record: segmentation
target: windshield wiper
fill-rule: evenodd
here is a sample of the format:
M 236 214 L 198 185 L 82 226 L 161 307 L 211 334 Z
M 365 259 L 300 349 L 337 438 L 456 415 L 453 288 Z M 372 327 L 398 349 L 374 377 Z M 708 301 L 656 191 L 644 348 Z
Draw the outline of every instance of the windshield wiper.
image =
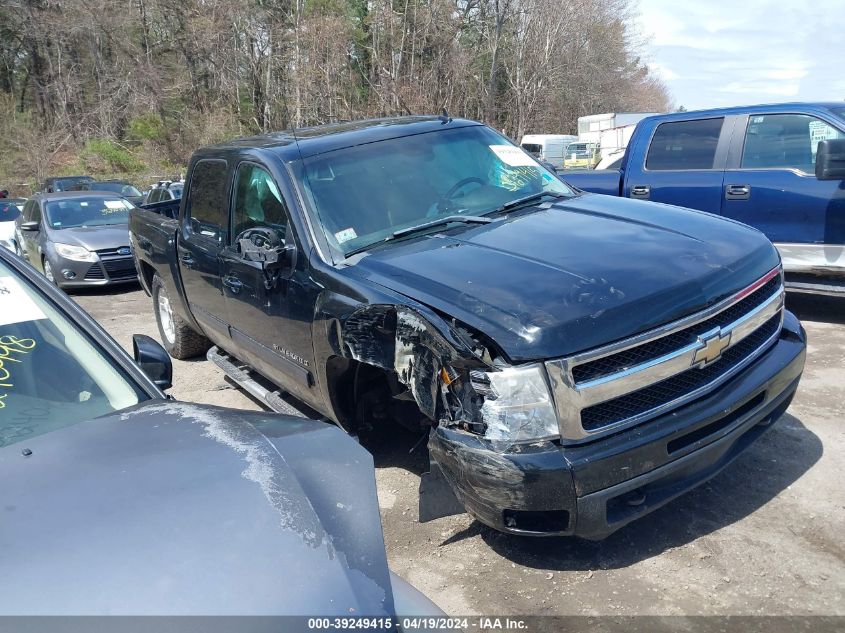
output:
M 435 219 L 425 223 L 393 232 L 385 241 L 398 238 L 431 228 L 452 223 L 468 223 L 485 224 L 494 221 L 487 217 L 468 215 L 451 215 L 444 217 Z
M 484 215 L 491 215 L 514 209 L 518 207 L 539 201 L 546 196 L 550 196 L 556 198 L 565 198 L 570 197 L 566 194 L 561 192 L 549 191 L 540 192 L 512 200 L 496 208 Z
M 399 230 L 394 232 L 389 236 L 383 239 L 362 246 L 345 253 L 345 257 L 347 258 L 399 238 L 421 231 L 426 230 L 431 228 L 456 222 L 484 224 L 494 221 L 487 217 L 467 215 L 452 215 L 433 220 L 419 225 Z

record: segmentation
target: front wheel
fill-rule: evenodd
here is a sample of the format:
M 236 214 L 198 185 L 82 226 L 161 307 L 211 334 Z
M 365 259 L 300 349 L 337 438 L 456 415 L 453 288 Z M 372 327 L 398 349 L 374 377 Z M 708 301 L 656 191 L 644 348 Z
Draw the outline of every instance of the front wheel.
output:
M 161 340 L 166 350 L 174 359 L 185 359 L 197 356 L 206 352 L 212 343 L 204 336 L 194 331 L 187 322 L 174 311 L 169 295 L 160 276 L 155 273 L 152 283 L 152 296 L 156 318 Z
M 45 257 L 43 261 L 43 268 L 44 274 L 48 281 L 54 285 L 58 285 L 52 269 L 52 267 L 48 259 Z

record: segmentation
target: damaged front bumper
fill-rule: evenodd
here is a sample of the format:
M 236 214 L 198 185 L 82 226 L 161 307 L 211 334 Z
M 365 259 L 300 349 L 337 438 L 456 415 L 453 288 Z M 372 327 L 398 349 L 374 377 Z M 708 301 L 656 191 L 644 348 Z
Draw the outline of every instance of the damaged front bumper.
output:
M 593 540 L 601 539 L 713 477 L 763 433 L 786 410 L 796 390 L 804 365 L 806 340 L 803 328 L 795 317 L 787 312 L 778 342 L 735 378 L 694 402 L 633 428 L 578 446 L 562 446 L 553 440 L 514 445 L 500 452 L 494 443 L 470 432 L 441 426 L 432 430 L 429 442 L 430 453 L 463 507 L 483 523 L 503 532 L 531 535 L 574 535 Z

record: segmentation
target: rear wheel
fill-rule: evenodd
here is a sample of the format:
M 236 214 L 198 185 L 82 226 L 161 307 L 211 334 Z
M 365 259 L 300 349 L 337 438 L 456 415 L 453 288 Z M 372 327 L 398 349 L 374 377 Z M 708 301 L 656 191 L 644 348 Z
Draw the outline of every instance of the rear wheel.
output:
M 197 356 L 206 352 L 212 343 L 204 336 L 194 331 L 187 322 L 174 311 L 169 295 L 160 276 L 155 273 L 152 283 L 152 295 L 157 324 L 163 345 L 169 354 L 176 359 L 185 359 Z

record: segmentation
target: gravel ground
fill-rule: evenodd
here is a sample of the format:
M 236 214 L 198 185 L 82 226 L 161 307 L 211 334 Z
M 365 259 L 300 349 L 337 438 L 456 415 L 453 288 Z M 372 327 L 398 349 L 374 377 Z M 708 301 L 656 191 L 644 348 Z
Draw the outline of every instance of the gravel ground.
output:
M 392 568 L 431 597 L 449 614 L 672 615 L 845 615 L 845 488 L 842 475 L 845 470 L 845 300 L 790 296 L 788 303 L 803 321 L 809 336 L 808 364 L 799 391 L 788 413 L 748 451 L 711 482 L 598 543 L 569 539 L 520 538 L 497 533 L 463 515 L 420 524 L 416 521 L 418 477 L 428 463 L 423 451 L 409 452 L 419 437 L 401 431 L 371 440 L 366 447 L 373 453 L 387 552 Z M 143 333 L 158 338 L 150 299 L 136 286 L 74 295 L 74 299 L 103 325 L 130 352 L 132 333 Z M 231 385 L 219 370 L 206 360 L 174 361 L 174 398 L 246 409 L 261 408 L 250 396 Z

